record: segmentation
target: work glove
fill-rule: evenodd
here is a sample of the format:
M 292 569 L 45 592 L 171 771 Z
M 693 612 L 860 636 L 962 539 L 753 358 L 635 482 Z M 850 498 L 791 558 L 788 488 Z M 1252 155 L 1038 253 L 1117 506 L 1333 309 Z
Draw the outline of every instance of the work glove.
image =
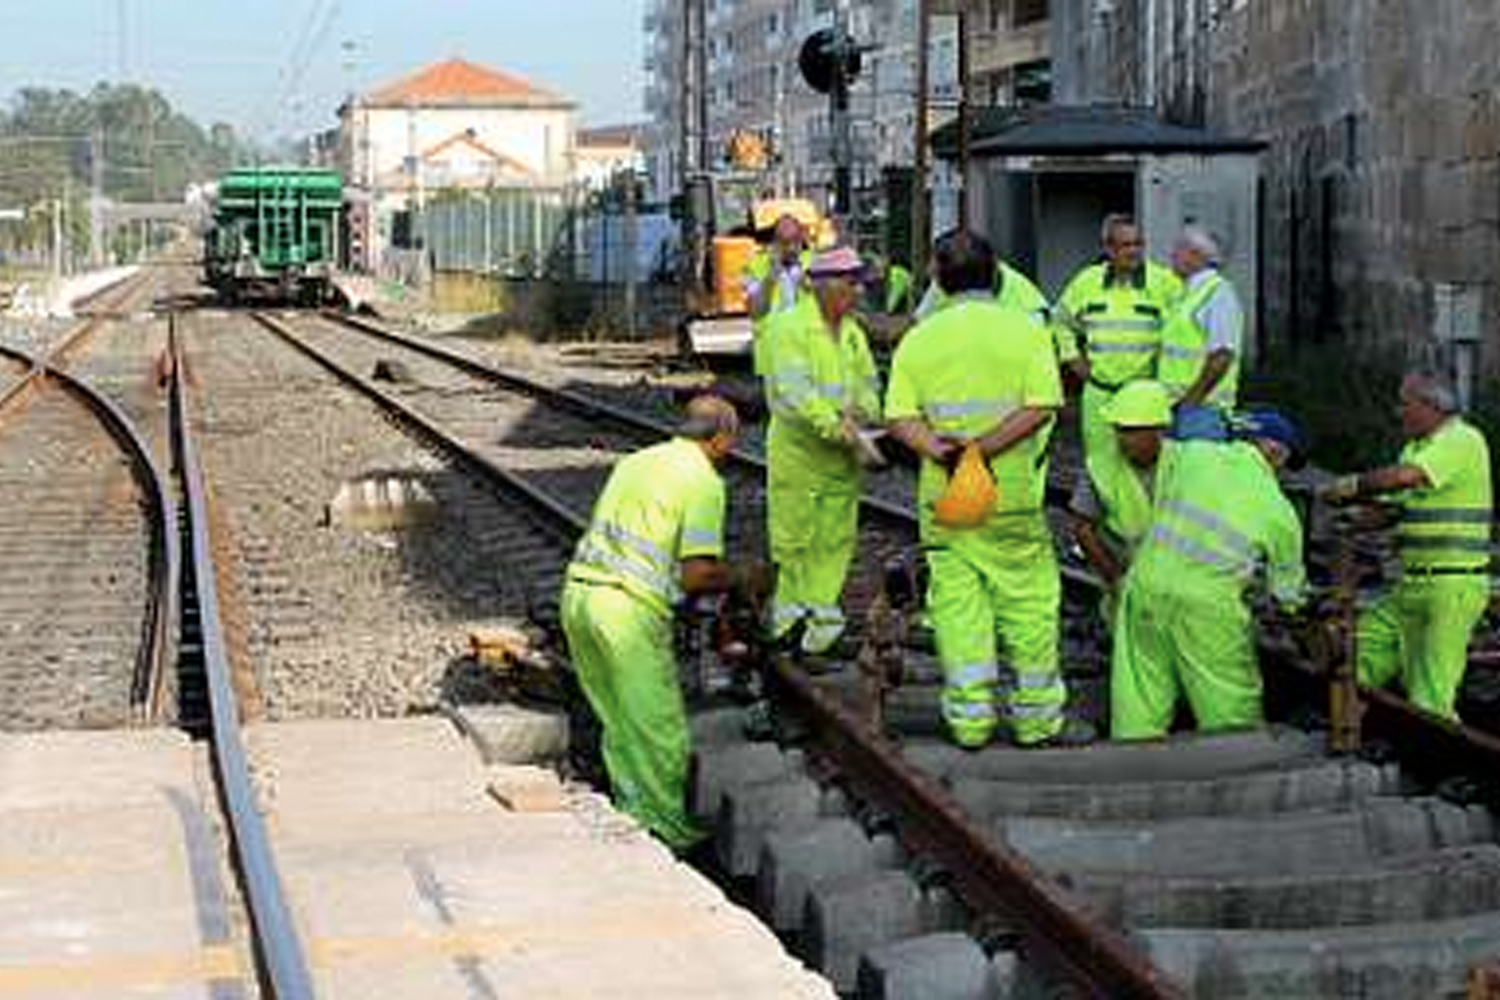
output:
M 1360 492 L 1359 483 L 1359 476 L 1355 474 L 1349 474 L 1340 477 L 1319 492 L 1319 497 L 1323 502 L 1333 505 L 1347 504 L 1358 498 Z
M 761 560 L 749 560 L 734 564 L 731 568 L 731 588 L 734 593 L 755 608 L 762 607 L 773 591 L 775 576 L 773 567 Z

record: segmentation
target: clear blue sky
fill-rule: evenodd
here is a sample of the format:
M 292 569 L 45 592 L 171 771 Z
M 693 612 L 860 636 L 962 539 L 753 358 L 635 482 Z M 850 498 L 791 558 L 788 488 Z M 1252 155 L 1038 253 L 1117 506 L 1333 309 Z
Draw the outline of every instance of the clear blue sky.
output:
M 364 91 L 453 54 L 522 76 L 577 101 L 583 122 L 596 124 L 639 119 L 643 78 L 642 0 L 0 0 L 0 99 L 8 100 L 24 84 L 85 89 L 98 81 L 119 79 L 122 62 L 131 80 L 156 86 L 177 106 L 204 123 L 219 119 L 258 137 L 299 134 L 333 125 L 333 112 L 347 90 Z

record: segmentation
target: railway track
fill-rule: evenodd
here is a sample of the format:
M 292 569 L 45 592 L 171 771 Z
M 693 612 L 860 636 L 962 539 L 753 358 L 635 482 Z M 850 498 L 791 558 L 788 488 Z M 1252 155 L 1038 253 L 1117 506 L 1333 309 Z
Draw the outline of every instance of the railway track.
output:
M 749 741 L 739 709 L 702 714 L 696 807 L 717 822 L 717 854 L 724 871 L 762 902 L 763 912 L 844 990 L 885 997 L 915 967 L 945 989 L 962 980 L 990 992 L 923 994 L 976 996 L 1039 995 L 1400 997 L 1460 995 L 1466 970 L 1500 952 L 1500 857 L 1493 822 L 1500 744 L 1482 734 L 1433 722 L 1387 694 L 1366 692 L 1367 755 L 1335 758 L 1320 735 L 1297 730 L 1068 751 L 955 752 L 938 741 L 875 731 L 862 718 L 855 686 L 811 681 L 786 662 L 769 666 L 785 727 L 777 740 Z M 639 430 L 594 428 L 585 418 L 514 412 L 524 404 L 501 396 L 483 372 L 460 379 L 430 355 L 404 354 L 306 319 L 290 324 L 261 318 L 403 422 L 529 507 L 561 538 L 577 532 L 607 463 Z M 1319 672 L 1282 650 L 1268 650 L 1267 670 L 1275 704 L 1320 705 L 1325 696 Z M 405 369 L 389 392 L 360 374 L 394 359 Z M 535 452 L 583 442 L 562 468 Z M 494 441 L 492 431 L 503 418 L 525 431 Z
M 176 562 L 173 497 L 157 455 L 124 411 L 87 383 L 66 373 L 54 356 L 33 356 L 14 347 L 0 348 L 15 375 L 0 404 L 0 502 L 17 514 L 3 526 L 7 558 L 0 572 L 0 607 L 6 624 L 0 634 L 4 727 L 19 729 L 103 727 L 153 719 L 162 709 L 171 654 Z M 95 332 L 101 321 L 96 317 L 78 325 L 64 339 L 77 345 Z M 114 300 L 133 299 L 141 291 L 135 284 L 111 294 Z

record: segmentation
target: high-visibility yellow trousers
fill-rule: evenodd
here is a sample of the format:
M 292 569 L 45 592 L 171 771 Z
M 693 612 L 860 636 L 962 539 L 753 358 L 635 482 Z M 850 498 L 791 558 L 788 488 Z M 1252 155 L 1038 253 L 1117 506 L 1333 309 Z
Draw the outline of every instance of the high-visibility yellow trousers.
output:
M 1357 673 L 1360 684 L 1381 688 L 1398 678 L 1410 701 L 1424 710 L 1449 719 L 1457 719 L 1455 704 L 1466 667 L 1468 642 L 1490 599 L 1487 575 L 1478 573 L 1470 575 L 1406 576 L 1359 618 L 1356 635 Z
M 1179 695 L 1185 695 L 1200 731 L 1217 731 L 1254 727 L 1263 721 L 1261 678 L 1254 653 L 1250 614 L 1236 589 L 1223 587 L 1160 587 L 1151 575 L 1132 571 L 1125 580 L 1116 614 L 1111 667 L 1111 735 L 1117 739 L 1148 739 L 1166 736 L 1173 720 Z
M 690 744 L 690 735 L 673 652 L 672 621 L 620 588 L 569 581 L 564 589 L 561 612 L 569 654 L 582 688 L 602 726 L 602 750 L 615 804 L 676 850 L 685 850 L 708 834 L 686 812 L 686 786 Z
M 1058 664 L 1060 578 L 1051 536 L 1041 513 L 995 516 L 988 525 L 972 530 L 943 532 L 925 549 L 930 571 L 928 606 L 945 681 L 942 702 L 943 717 L 956 743 L 968 747 L 983 746 L 992 736 L 999 722 L 997 699 L 999 653 L 1008 661 L 1015 677 L 1004 706 L 1017 744 L 1037 743 L 1058 734 L 1063 729 L 1066 692 Z
M 840 483 L 810 481 L 795 474 L 783 475 L 774 463 L 768 480 L 767 509 L 770 555 L 777 574 L 772 613 L 772 634 L 778 638 L 787 634 L 799 621 L 806 622 L 801 645 L 806 653 L 825 653 L 840 637 L 846 625 L 840 601 L 856 548 L 859 499 L 858 482 Z

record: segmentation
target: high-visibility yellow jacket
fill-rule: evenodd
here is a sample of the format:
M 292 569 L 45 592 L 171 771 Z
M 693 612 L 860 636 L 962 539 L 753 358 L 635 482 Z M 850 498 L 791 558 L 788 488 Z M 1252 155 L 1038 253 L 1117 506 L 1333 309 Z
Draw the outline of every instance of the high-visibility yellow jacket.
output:
M 773 260 L 771 247 L 762 247 L 752 256 L 745 269 L 745 281 L 748 291 L 751 286 L 759 287 L 769 282 L 768 309 L 764 315 L 752 319 L 752 347 L 755 373 L 764 375 L 766 367 L 765 337 L 769 320 L 779 313 L 793 308 L 812 294 L 805 278 L 813 256 L 811 249 L 802 251 L 794 274 L 783 276 Z
M 1220 348 L 1231 350 L 1235 359 L 1204 402 L 1208 405 L 1228 410 L 1236 403 L 1243 335 L 1243 312 L 1232 286 L 1217 270 L 1210 268 L 1191 278 L 1183 295 L 1177 303 L 1162 330 L 1158 378 L 1175 398 L 1181 398 L 1197 380 L 1209 353 Z
M 988 432 L 1014 412 L 1025 407 L 1059 407 L 1063 401 L 1055 354 L 1046 329 L 985 295 L 959 296 L 906 334 L 893 356 L 886 406 L 886 419 L 921 418 L 938 434 L 968 440 Z M 990 460 L 997 489 L 996 514 L 1029 513 L 1041 510 L 1045 492 L 1049 427 Z M 931 461 L 921 463 L 918 494 L 924 537 L 931 528 L 931 506 L 946 486 L 947 471 Z
M 1412 570 L 1451 569 L 1484 569 L 1490 563 L 1492 506 L 1489 448 L 1482 432 L 1456 415 L 1443 423 L 1432 435 L 1409 442 L 1401 451 L 1400 462 L 1421 468 L 1432 485 L 1427 488 L 1409 491 L 1398 497 L 1404 510 L 1397 534 L 1404 566 Z
M 766 388 L 772 419 L 768 435 L 768 457 L 780 470 L 799 469 L 812 480 L 843 479 L 857 487 L 859 472 L 857 459 L 843 438 L 844 415 L 866 425 L 880 421 L 879 380 L 863 328 L 851 315 L 843 318 L 837 337 L 831 335 L 816 297 L 808 295 L 792 309 L 777 315 L 767 329 Z
M 1090 379 L 1103 389 L 1115 389 L 1131 379 L 1153 377 L 1163 328 L 1182 290 L 1181 282 L 1171 270 L 1149 261 L 1133 275 L 1116 277 L 1105 262 L 1083 268 L 1067 284 L 1052 314 L 1059 358 L 1066 362 L 1086 353 L 1091 369 Z
M 669 615 L 681 596 L 679 562 L 692 557 L 723 557 L 724 483 L 698 443 L 678 438 L 643 449 L 619 461 L 596 502 L 590 524 L 579 543 L 566 575 L 571 579 L 619 587 L 661 615 Z
M 1275 471 L 1256 446 L 1247 442 L 1213 442 L 1192 440 L 1177 442 L 1163 453 L 1159 463 L 1151 528 L 1136 553 L 1129 573 L 1147 579 L 1153 592 L 1201 598 L 1205 593 L 1221 593 L 1238 600 L 1261 579 L 1272 597 L 1281 605 L 1295 607 L 1303 600 L 1306 583 L 1303 561 L 1302 526 L 1294 509 L 1281 491 Z

